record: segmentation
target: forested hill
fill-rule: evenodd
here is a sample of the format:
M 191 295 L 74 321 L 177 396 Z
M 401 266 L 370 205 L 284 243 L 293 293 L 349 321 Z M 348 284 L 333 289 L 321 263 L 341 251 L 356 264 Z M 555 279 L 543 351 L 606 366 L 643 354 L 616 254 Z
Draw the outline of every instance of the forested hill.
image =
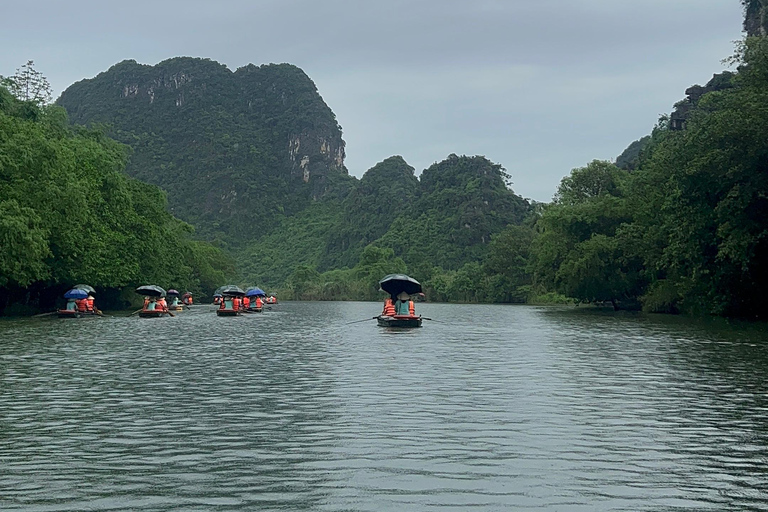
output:
M 332 192 L 338 194 L 346 192 L 351 184 L 344 165 L 344 142 L 335 116 L 319 95 L 313 82 L 297 67 L 287 64 L 242 67 L 233 72 L 223 65 L 207 59 L 181 57 L 167 60 L 151 67 L 128 59 L 93 78 L 75 83 L 64 92 L 57 102 L 66 109 L 73 124 L 107 124 L 110 135 L 134 149 L 126 173 L 143 181 L 158 185 L 166 191 L 172 213 L 195 226 L 199 236 L 234 246 L 267 232 L 278 218 L 302 211 L 314 200 Z
M 75 124 L 105 125 L 108 134 L 132 147 L 127 174 L 165 189 L 172 214 L 194 225 L 199 238 L 219 243 L 237 259 L 242 283 L 280 288 L 305 273 L 351 272 L 327 278 L 349 284 L 334 297 L 363 298 L 376 290 L 368 275 L 392 270 L 409 271 L 423 279 L 482 263 L 488 254 L 492 237 L 511 225 L 519 225 L 530 212 L 530 204 L 507 187 L 509 178 L 501 166 L 483 158 L 452 155 L 423 171 L 420 178 L 401 156 L 392 156 L 368 170 L 360 180 L 349 176 L 344 165 L 344 142 L 334 114 L 319 95 L 312 81 L 297 67 L 286 64 L 243 67 L 233 72 L 223 65 L 207 59 L 173 58 L 152 66 L 125 61 L 90 79 L 71 85 L 58 100 Z M 317 290 L 296 296 L 317 297 Z M 368 270 L 359 272 L 361 262 Z

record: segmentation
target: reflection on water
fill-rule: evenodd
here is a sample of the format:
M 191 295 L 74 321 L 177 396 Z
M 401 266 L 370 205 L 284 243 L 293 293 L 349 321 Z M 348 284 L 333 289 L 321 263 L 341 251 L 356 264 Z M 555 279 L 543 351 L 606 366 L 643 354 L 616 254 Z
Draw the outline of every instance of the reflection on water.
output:
M 763 326 L 609 313 L 584 309 L 419 304 L 420 312 L 436 320 L 417 330 L 387 330 L 371 322 L 348 323 L 375 315 L 381 305 L 361 303 L 284 303 L 263 314 L 220 319 L 205 305 L 164 320 L 127 317 L 74 320 L 42 319 L 0 321 L 0 509 L 5 510 L 527 510 L 768 510 L 768 337 Z

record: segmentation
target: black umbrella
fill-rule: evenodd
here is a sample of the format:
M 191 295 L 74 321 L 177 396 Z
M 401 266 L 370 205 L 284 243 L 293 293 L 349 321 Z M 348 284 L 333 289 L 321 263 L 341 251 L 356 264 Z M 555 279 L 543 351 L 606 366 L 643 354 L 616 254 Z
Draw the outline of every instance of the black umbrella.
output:
M 168 296 L 169 295 L 178 295 L 180 294 L 177 290 L 173 289 L 171 289 L 167 291 Z
M 158 286 L 154 285 L 145 285 L 137 288 L 136 292 L 144 296 L 161 297 L 166 295 L 166 291 L 162 288 Z
M 221 295 L 241 296 L 245 296 L 245 292 L 239 287 L 235 285 L 228 285 L 221 288 Z
M 396 296 L 402 292 L 412 295 L 422 292 L 422 288 L 420 283 L 414 279 L 404 274 L 391 274 L 384 277 L 379 283 L 380 290 L 387 292 L 392 296 Z
M 89 293 L 91 294 L 95 294 L 95 289 L 89 285 L 85 284 L 78 284 L 74 286 L 73 285 L 73 289 L 79 289 L 84 290 Z

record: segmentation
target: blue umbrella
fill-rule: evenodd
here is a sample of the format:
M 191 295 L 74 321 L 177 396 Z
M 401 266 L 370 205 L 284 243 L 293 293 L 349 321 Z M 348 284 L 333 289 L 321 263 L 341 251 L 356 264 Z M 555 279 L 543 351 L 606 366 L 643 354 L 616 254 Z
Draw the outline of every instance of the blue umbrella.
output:
M 84 299 L 88 297 L 88 292 L 85 290 L 79 288 L 75 288 L 68 291 L 64 294 L 64 298 L 69 299 Z
M 266 293 L 261 289 L 257 287 L 250 287 L 252 288 L 248 288 L 245 294 L 248 297 L 261 296 L 266 297 Z

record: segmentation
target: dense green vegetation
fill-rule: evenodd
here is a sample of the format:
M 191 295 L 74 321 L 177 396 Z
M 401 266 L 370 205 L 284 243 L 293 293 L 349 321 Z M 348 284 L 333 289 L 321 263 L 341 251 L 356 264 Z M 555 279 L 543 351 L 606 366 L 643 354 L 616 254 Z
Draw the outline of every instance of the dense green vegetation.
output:
M 132 60 L 120 62 L 95 78 L 81 81 L 70 86 L 56 102 L 67 110 L 74 124 L 107 126 L 107 134 L 134 149 L 126 170 L 129 175 L 161 187 L 167 192 L 171 213 L 194 226 L 199 236 L 226 247 L 241 248 L 245 242 L 269 232 L 278 224 L 309 206 L 314 199 L 330 195 L 345 196 L 352 182 L 343 165 L 344 143 L 334 115 L 319 95 L 313 82 L 297 67 L 287 64 L 242 67 L 233 72 L 223 65 L 207 59 L 181 57 L 167 60 L 153 66 L 139 64 Z
M 762 317 L 766 315 L 762 301 L 768 282 L 768 206 L 768 40 L 762 37 L 746 39 L 734 59 L 741 65 L 730 86 L 705 94 L 688 113 L 685 129 L 671 129 L 667 118 L 662 118 L 642 152 L 635 172 L 625 172 L 606 162 L 595 162 L 563 179 L 554 203 L 546 208 L 537 225 L 538 237 L 534 244 L 531 263 L 536 283 L 584 301 L 612 301 L 616 307 L 641 305 L 648 311 L 673 312 L 682 311 L 731 316 Z
M 34 101 L 18 101 L 5 87 L 0 87 L 0 311 L 10 304 L 48 307 L 71 285 L 85 282 L 99 289 L 102 304 L 118 295 L 120 289 L 150 282 L 201 292 L 216 286 L 232 271 L 231 264 L 219 249 L 191 239 L 192 227 L 172 217 L 167 211 L 165 195 L 158 188 L 127 177 L 123 172 L 128 148 L 106 137 L 102 132 L 70 127 L 63 108 L 43 105 Z
M 685 312 L 754 318 L 767 316 L 760 301 L 768 282 L 768 187 L 768 38 L 747 37 L 733 59 L 739 70 L 716 75 L 704 86 L 691 86 L 670 116 L 663 116 L 651 134 L 632 143 L 614 163 L 595 160 L 562 179 L 551 204 L 533 204 L 513 192 L 505 169 L 481 156 L 450 156 L 417 175 L 401 156 L 392 156 L 368 170 L 360 180 L 348 176 L 343 165 L 344 145 L 336 119 L 304 72 L 291 65 L 248 66 L 233 72 L 211 60 L 176 58 L 148 67 L 127 60 L 96 77 L 71 86 L 59 100 L 76 123 L 93 124 L 94 128 L 70 127 L 62 108 L 40 106 L 47 82 L 28 65 L 20 71 L 42 88 L 12 88 L 19 101 L 0 89 L 0 305 L 19 300 L 23 291 L 39 297 L 79 280 L 110 290 L 149 281 L 206 292 L 223 283 L 233 269 L 221 251 L 201 240 L 215 243 L 235 259 L 239 282 L 279 292 L 284 299 L 377 299 L 376 282 L 386 273 L 405 272 L 420 280 L 430 301 L 525 303 L 607 303 L 615 307 L 669 313 Z M 749 34 L 763 34 L 766 16 L 762 1 L 743 0 Z M 161 190 L 124 175 L 129 174 L 167 190 L 170 214 Z M 173 213 L 195 225 L 179 222 Z

